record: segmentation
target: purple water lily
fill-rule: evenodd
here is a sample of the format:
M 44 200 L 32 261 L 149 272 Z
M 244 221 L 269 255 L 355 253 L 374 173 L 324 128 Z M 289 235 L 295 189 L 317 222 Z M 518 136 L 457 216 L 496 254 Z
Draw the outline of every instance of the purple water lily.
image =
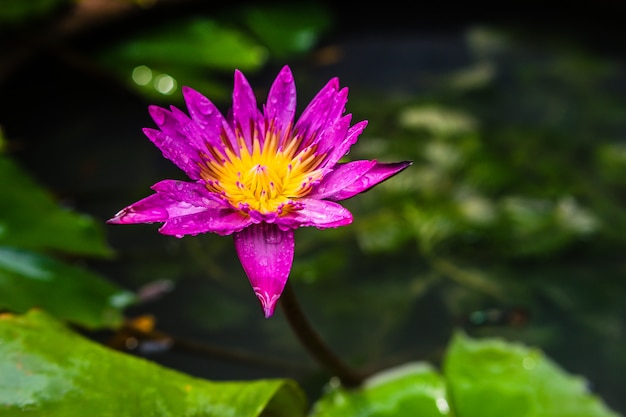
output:
M 360 160 L 344 163 L 338 162 L 350 149 L 366 126 L 366 120 L 351 126 L 351 114 L 344 115 L 348 89 L 339 87 L 338 78 L 331 79 L 313 99 L 295 123 L 296 89 L 291 69 L 285 65 L 271 86 L 264 109 L 259 111 L 253 91 L 243 74 L 236 69 L 234 76 L 233 105 L 228 117 L 224 117 L 211 101 L 193 89 L 184 86 L 183 93 L 189 115 L 172 106 L 170 111 L 153 105 L 148 109 L 159 129 L 144 128 L 144 133 L 162 151 L 163 155 L 183 170 L 192 181 L 162 180 L 151 187 L 155 193 L 121 210 L 107 223 L 122 224 L 163 222 L 160 233 L 179 237 L 209 232 L 221 235 L 233 235 L 237 254 L 267 317 L 272 315 L 290 273 L 294 252 L 294 229 L 312 225 L 320 229 L 347 225 L 352 222 L 352 214 L 337 202 L 363 192 L 408 167 L 411 162 L 381 163 L 374 160 Z

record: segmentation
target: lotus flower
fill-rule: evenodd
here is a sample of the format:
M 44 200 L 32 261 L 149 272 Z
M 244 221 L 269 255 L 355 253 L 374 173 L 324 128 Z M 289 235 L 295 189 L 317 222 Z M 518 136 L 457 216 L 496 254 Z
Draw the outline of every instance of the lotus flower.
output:
M 145 128 L 144 133 L 162 152 L 164 156 L 184 171 L 191 181 L 163 180 L 152 186 L 153 194 L 121 210 L 107 223 L 120 224 L 163 222 L 160 233 L 180 237 L 210 232 L 220 235 L 233 235 L 237 253 L 266 317 L 271 317 L 288 278 L 294 255 L 294 229 L 311 225 L 320 229 L 348 225 L 353 221 L 352 213 L 337 202 L 359 194 L 405 169 L 411 162 L 380 163 L 375 160 L 361 160 L 339 163 L 366 127 L 367 121 L 362 121 L 351 126 L 351 114 L 344 114 L 348 88 L 339 88 L 338 78 L 331 79 L 312 100 L 295 123 L 296 103 L 296 89 L 291 69 L 284 66 L 270 88 L 266 104 L 259 111 L 253 90 L 239 69 L 234 72 L 233 106 L 225 118 L 211 101 L 195 90 L 184 86 L 183 94 L 190 115 L 172 106 L 170 110 L 150 105 L 149 111 L 159 129 Z

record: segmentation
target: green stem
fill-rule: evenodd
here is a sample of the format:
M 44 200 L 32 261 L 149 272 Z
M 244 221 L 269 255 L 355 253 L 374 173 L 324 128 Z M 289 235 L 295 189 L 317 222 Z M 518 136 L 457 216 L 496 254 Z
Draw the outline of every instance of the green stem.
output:
M 291 328 L 307 351 L 321 364 L 338 378 L 343 386 L 347 388 L 355 388 L 361 385 L 366 377 L 366 375 L 350 367 L 338 356 L 333 352 L 314 329 L 304 314 L 297 299 L 296 295 L 289 281 L 288 280 L 281 296 L 280 301 L 281 306 L 287 320 Z

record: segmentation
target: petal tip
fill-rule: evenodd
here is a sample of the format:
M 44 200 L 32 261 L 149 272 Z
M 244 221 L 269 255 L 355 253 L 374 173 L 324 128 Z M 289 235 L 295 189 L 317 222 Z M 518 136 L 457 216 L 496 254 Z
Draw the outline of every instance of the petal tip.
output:
M 271 295 L 266 291 L 261 292 L 259 289 L 255 289 L 255 293 L 261 304 L 264 314 L 265 318 L 269 318 L 273 316 L 276 305 L 279 298 L 281 294 L 275 294 Z

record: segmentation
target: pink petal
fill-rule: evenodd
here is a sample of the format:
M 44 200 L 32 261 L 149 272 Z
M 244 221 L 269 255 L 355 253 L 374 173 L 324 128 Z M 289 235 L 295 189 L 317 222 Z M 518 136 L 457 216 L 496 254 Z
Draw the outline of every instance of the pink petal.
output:
M 343 226 L 351 223 L 353 219 L 352 215 L 349 210 L 337 203 L 330 201 L 307 198 L 302 198 L 297 200 L 298 204 L 303 208 L 276 219 L 276 224 L 284 228 L 294 228 L 312 226 L 316 227 L 320 229 Z
M 248 149 L 252 149 L 252 139 L 258 112 L 255 96 L 252 89 L 247 80 L 241 71 L 235 69 L 233 96 L 232 115 L 235 129 L 244 137 Z
M 207 98 L 192 88 L 187 87 L 183 87 L 182 90 L 187 107 L 192 118 L 196 123 L 204 128 L 205 132 L 205 136 L 210 144 L 214 146 L 222 146 L 221 134 L 225 134 L 232 145 L 236 145 L 235 137 L 226 119 L 214 104 Z
M 335 147 L 331 150 L 326 159 L 324 163 L 325 166 L 332 166 L 336 164 L 339 160 L 349 152 L 351 146 L 357 142 L 359 136 L 368 124 L 369 123 L 365 120 L 355 124 L 355 125 L 349 128 L 345 136 L 341 142 L 335 144 Z
M 150 187 L 158 193 L 165 195 L 175 201 L 182 202 L 199 207 L 214 208 L 227 208 L 228 206 L 220 196 L 207 190 L 205 186 L 202 182 L 188 182 L 177 180 L 163 180 Z
M 177 136 L 171 136 L 161 131 L 149 128 L 144 128 L 143 132 L 162 152 L 163 156 L 171 161 L 193 180 L 199 179 L 200 168 L 197 163 L 200 159 L 197 150 L 190 146 L 188 141 L 184 140 Z
M 310 138 L 317 137 L 317 134 L 328 126 L 334 124 L 340 117 L 347 101 L 347 89 L 339 91 L 339 82 L 337 78 L 333 78 L 322 88 L 305 109 L 295 125 L 295 133 L 305 138 Z M 306 146 L 310 144 L 305 141 L 302 146 Z
M 173 217 L 167 220 L 163 226 L 159 229 L 159 233 L 180 237 L 187 235 L 196 235 L 209 232 L 224 236 L 229 235 L 242 230 L 246 227 L 252 224 L 252 220 L 239 211 L 231 209 L 219 208 L 206 208 L 205 210 L 183 216 Z
M 198 183 L 192 183 L 174 180 L 164 180 L 152 186 L 156 193 L 141 200 L 129 206 L 117 213 L 115 217 L 106 222 L 113 224 L 128 224 L 162 222 L 175 218 L 188 216 L 205 211 L 218 212 L 227 208 L 227 203 L 223 202 L 219 197 L 210 192 L 202 185 Z
M 353 183 L 345 187 L 332 195 L 325 195 L 327 199 L 335 201 L 345 200 L 368 190 L 383 181 L 402 171 L 412 164 L 412 161 L 403 161 L 405 162 L 391 163 L 377 163 L 373 168 L 363 175 L 355 179 Z
M 296 109 L 296 90 L 293 76 L 288 66 L 284 66 L 273 83 L 269 91 L 265 111 L 265 120 L 272 122 L 276 132 L 287 132 L 293 122 L 294 116 Z
M 112 218 L 106 222 L 110 224 L 133 224 L 142 223 L 165 222 L 171 217 L 183 216 L 205 210 L 206 208 L 191 205 L 180 201 L 174 200 L 163 194 L 155 193 L 127 207 L 120 211 Z
M 349 131 L 351 119 L 351 115 L 346 115 L 340 119 L 334 124 L 328 127 L 319 134 L 319 138 L 316 142 L 318 146 L 318 152 L 325 154 L 332 152 L 334 148 L 343 143 Z M 324 165 L 329 165 L 327 159 Z
M 345 188 L 353 184 L 356 180 L 369 171 L 376 165 L 376 161 L 362 160 L 341 164 L 337 164 L 329 174 L 325 175 L 321 182 L 318 184 L 308 196 L 309 198 L 322 199 L 326 198 L 340 192 Z
M 294 252 L 294 235 L 293 230 L 282 231 L 275 224 L 259 223 L 248 227 L 234 235 L 234 243 L 241 263 L 254 291 L 261 303 L 266 319 L 272 316 L 277 302 L 285 286 L 291 269 Z

